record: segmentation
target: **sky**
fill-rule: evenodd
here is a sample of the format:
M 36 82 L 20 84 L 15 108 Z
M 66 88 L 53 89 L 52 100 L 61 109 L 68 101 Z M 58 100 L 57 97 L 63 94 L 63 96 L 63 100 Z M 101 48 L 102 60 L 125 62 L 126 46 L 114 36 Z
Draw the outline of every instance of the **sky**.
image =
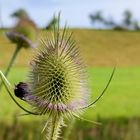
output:
M 55 13 L 57 14 L 57 13 L 61 11 L 61 26 L 63 26 L 67 22 L 70 27 L 81 27 L 88 28 L 92 27 L 91 20 L 90 22 L 89 14 L 93 13 L 97 11 L 102 11 L 105 18 L 112 18 L 117 22 L 121 21 L 122 15 L 123 12 L 128 9 L 132 12 L 134 17 L 140 21 L 140 0 L 0 0 L 0 24 L 2 24 L 6 27 L 11 27 L 14 25 L 15 21 L 14 19 L 10 17 L 11 13 L 12 13 L 17 10 L 17 9 L 22 8 L 26 9 L 30 16 L 36 23 L 38 26 L 43 27 L 47 24 Z

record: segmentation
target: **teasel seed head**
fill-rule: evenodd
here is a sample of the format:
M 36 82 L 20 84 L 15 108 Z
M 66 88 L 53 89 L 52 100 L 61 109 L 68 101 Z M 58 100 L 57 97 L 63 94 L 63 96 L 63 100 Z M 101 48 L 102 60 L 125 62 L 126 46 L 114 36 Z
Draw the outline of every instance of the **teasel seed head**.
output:
M 27 48 L 31 47 L 34 48 L 38 45 L 36 45 L 37 43 L 37 37 L 38 31 L 37 27 L 33 21 L 28 17 L 23 17 L 21 18 L 20 18 L 18 22 L 12 30 L 6 33 L 6 35 L 11 42 L 17 44 L 18 47 L 22 47 Z
M 39 113 L 40 114 L 46 114 L 52 112 L 56 113 L 65 114 L 75 112 L 77 112 L 79 108 L 86 105 L 88 97 L 88 92 L 86 80 L 86 76 L 85 72 L 84 67 L 80 58 L 78 49 L 75 42 L 72 37 L 72 33 L 70 35 L 66 28 L 61 32 L 58 27 L 50 38 L 43 38 L 41 41 L 42 44 L 32 62 L 32 66 L 29 77 L 29 88 L 30 92 L 29 93 L 25 98 Z

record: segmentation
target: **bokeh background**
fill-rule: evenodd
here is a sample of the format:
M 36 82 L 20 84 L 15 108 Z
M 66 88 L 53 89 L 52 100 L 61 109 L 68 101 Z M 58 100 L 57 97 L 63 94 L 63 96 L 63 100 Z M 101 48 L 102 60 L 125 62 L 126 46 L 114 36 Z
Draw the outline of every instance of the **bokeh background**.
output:
M 87 109 L 83 115 L 84 118 L 97 122 L 101 122 L 102 126 L 84 121 L 76 120 L 69 136 L 69 140 L 140 140 L 140 63 L 140 12 L 139 7 L 140 3 L 139 0 L 116 0 L 118 1 L 106 0 L 47 0 L 38 1 L 30 0 L 0 0 L 0 23 L 1 27 L 0 32 L 0 69 L 4 72 L 9 62 L 16 47 L 16 45 L 9 40 L 5 34 L 7 32 L 13 29 L 21 19 L 19 15 L 10 16 L 21 9 L 27 13 L 29 18 L 36 24 L 36 26 L 41 33 L 50 32 L 53 25 L 57 23 L 57 19 L 54 19 L 53 15 L 61 12 L 61 27 L 62 31 L 66 22 L 70 29 L 74 33 L 74 37 L 78 44 L 85 66 L 86 64 L 89 80 L 89 86 L 91 94 L 91 100 L 96 99 L 105 87 L 108 81 L 113 68 L 117 64 L 116 72 L 110 85 L 103 97 L 94 107 Z M 19 115 L 23 113 L 15 104 L 11 99 L 4 88 L 3 86 L 0 92 L 0 140 L 37 140 L 42 139 L 41 130 L 46 117 L 42 118 L 34 116 L 27 116 L 19 117 Z M 8 76 L 9 81 L 14 85 L 21 81 L 26 81 L 29 68 L 29 63 L 32 57 L 34 51 L 31 47 L 30 49 L 22 48 L 18 55 L 16 60 Z M 26 106 L 26 104 L 19 100 L 22 104 Z M 63 133 L 65 136 L 65 127 Z

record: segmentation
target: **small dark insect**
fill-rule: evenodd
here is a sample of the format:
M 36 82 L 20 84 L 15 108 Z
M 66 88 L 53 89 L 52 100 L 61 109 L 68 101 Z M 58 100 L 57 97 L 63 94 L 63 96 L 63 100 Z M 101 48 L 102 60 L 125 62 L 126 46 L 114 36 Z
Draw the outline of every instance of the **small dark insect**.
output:
M 25 95 L 28 94 L 29 90 L 28 89 L 28 84 L 27 83 L 19 82 L 19 84 L 15 85 L 15 89 L 14 90 L 15 96 L 23 100 L 24 100 Z

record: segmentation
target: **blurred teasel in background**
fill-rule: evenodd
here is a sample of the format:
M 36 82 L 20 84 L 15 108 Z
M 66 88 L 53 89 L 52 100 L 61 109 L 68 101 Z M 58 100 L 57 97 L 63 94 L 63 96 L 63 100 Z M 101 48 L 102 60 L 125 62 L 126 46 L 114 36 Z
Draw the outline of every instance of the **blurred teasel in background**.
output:
M 35 45 L 36 43 L 38 30 L 36 25 L 30 18 L 27 12 L 23 9 L 20 9 L 18 10 L 11 15 L 11 17 L 13 17 L 17 19 L 17 23 L 16 24 L 14 28 L 13 26 L 13 29 L 6 34 L 10 41 L 16 44 L 18 45 L 16 46 L 28 48 L 29 47 L 35 47 Z
M 71 34 L 66 27 L 61 32 L 59 26 L 59 20 L 57 26 L 58 27 L 54 26 L 54 30 L 52 34 L 41 37 L 41 43 L 31 63 L 31 67 L 29 73 L 28 79 L 26 83 L 20 82 L 15 88 L 15 95 L 19 98 L 27 102 L 31 106 L 33 111 L 29 111 L 19 104 L 13 96 L 12 93 L 13 88 L 1 71 L 0 74 L 1 78 L 7 90 L 11 97 L 19 107 L 25 111 L 29 114 L 36 115 L 46 115 L 47 120 L 45 125 L 42 131 L 44 133 L 47 140 L 57 140 L 61 131 L 61 127 L 65 125 L 65 118 L 72 119 L 73 117 L 80 118 L 80 114 L 87 108 L 91 106 L 99 100 L 102 96 L 106 90 L 110 83 L 114 73 L 115 69 L 114 68 L 107 85 L 101 94 L 96 100 L 89 103 L 89 90 L 87 84 L 87 76 L 85 68 L 80 57 L 78 48 L 76 43 L 72 36 L 72 32 Z M 58 19 L 60 20 L 60 16 Z
M 37 46 L 37 38 L 38 30 L 36 25 L 30 18 L 27 13 L 24 9 L 20 9 L 18 10 L 14 13 L 13 12 L 12 17 L 16 17 L 17 18 L 17 22 L 16 24 L 10 31 L 6 32 L 6 35 L 9 40 L 13 43 L 16 44 L 16 48 L 11 59 L 7 68 L 4 74 L 5 74 L 6 78 L 8 74 L 17 56 L 17 55 L 21 49 L 22 48 L 36 48 Z M 0 87 L 0 89 L 2 85 L 1 83 Z

